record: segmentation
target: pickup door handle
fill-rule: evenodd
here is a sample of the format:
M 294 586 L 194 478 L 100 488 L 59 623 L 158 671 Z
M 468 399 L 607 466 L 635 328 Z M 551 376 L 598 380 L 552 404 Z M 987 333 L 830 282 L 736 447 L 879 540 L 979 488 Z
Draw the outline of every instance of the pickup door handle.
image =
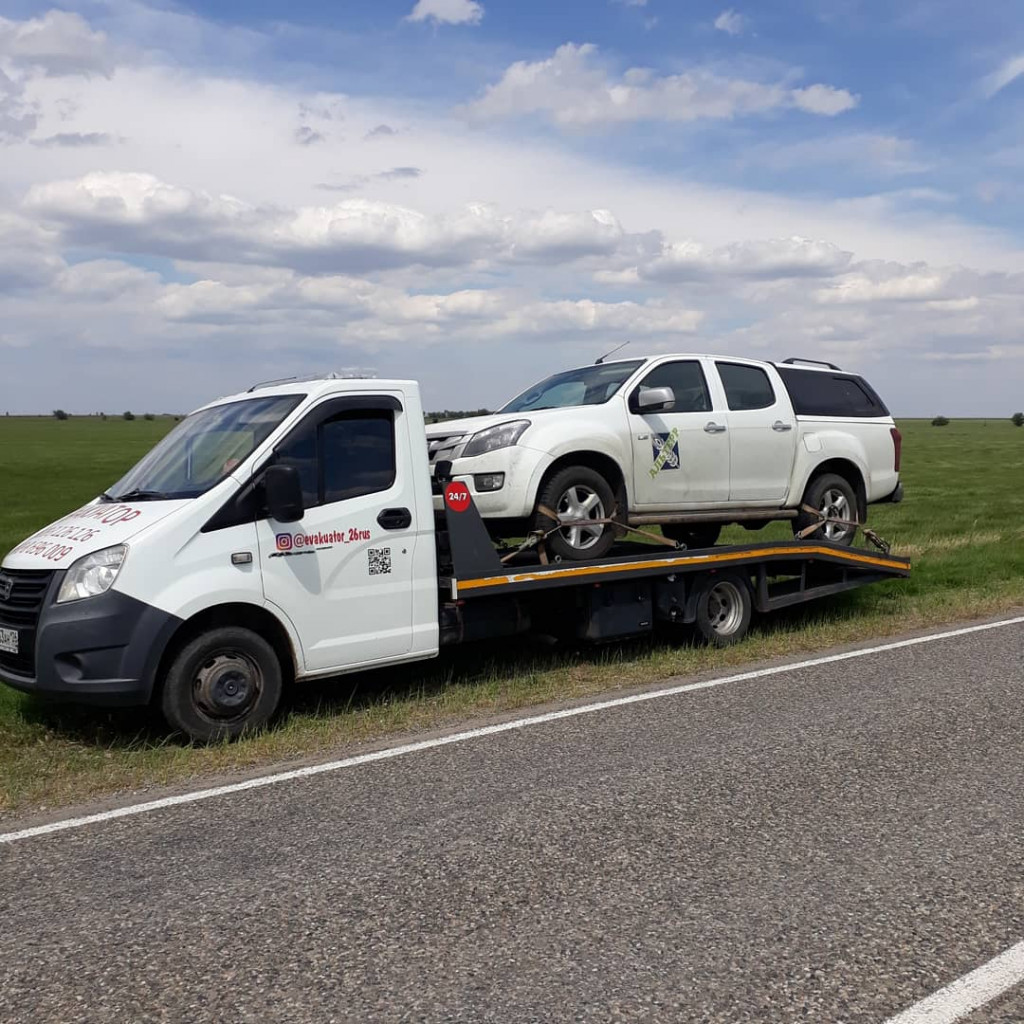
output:
M 727 427 L 716 423 L 712 421 L 706 424 L 704 428 L 705 432 L 713 434 L 718 433 L 722 433 L 726 431 Z
M 377 522 L 383 529 L 390 530 L 396 530 L 408 528 L 411 524 L 412 518 L 410 511 L 406 508 L 391 508 L 381 511 L 377 518 Z
M 784 432 L 792 430 L 792 424 L 778 420 L 772 425 L 772 429 L 777 432 Z

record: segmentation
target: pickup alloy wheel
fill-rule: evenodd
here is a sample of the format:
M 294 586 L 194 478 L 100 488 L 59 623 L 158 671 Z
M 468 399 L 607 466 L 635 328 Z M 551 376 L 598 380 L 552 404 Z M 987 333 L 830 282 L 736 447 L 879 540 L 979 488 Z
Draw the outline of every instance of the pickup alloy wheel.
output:
M 858 505 L 855 493 L 848 481 L 836 474 L 825 474 L 812 480 L 807 489 L 803 503 L 819 511 L 830 518 L 854 522 L 858 520 Z M 827 541 L 848 546 L 852 544 L 856 533 L 856 527 L 827 522 L 807 538 Z M 802 511 L 794 523 L 794 532 L 798 533 L 814 524 L 818 519 Z
M 612 515 L 615 503 L 611 487 L 601 475 L 588 467 L 576 466 L 560 470 L 543 485 L 537 504 L 557 513 L 558 521 L 568 524 L 565 528 L 551 534 L 546 542 L 554 555 L 570 560 L 596 559 L 604 556 L 614 543 L 614 528 L 600 521 Z M 539 507 L 535 517 L 534 529 L 548 532 L 555 524 Z

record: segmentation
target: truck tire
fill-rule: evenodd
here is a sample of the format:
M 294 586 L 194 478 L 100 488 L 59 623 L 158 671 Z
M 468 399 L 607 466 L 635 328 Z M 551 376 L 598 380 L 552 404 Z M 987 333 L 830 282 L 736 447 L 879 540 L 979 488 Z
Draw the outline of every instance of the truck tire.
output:
M 166 671 L 160 695 L 161 712 L 169 725 L 197 743 L 209 743 L 236 738 L 255 731 L 267 723 L 279 705 L 283 687 L 281 664 L 272 645 L 252 630 L 240 627 L 221 627 L 204 632 L 187 643 L 175 654 Z
M 713 547 L 717 542 L 722 529 L 722 524 L 716 523 L 690 525 L 675 523 L 673 524 L 663 524 L 661 528 L 663 535 L 670 540 L 684 544 L 688 550 Z
M 534 520 L 534 529 L 546 532 L 556 525 L 549 516 L 540 510 L 542 506 L 559 514 L 559 521 L 600 520 L 611 516 L 615 509 L 615 500 L 612 488 L 600 473 L 586 466 L 570 466 L 556 472 L 541 488 Z M 555 556 L 574 561 L 602 558 L 614 544 L 615 528 L 605 525 L 567 527 L 551 534 L 546 541 L 548 548 Z
M 726 647 L 743 639 L 749 628 L 752 615 L 752 597 L 749 581 L 737 572 L 702 576 L 695 586 L 694 599 L 695 626 L 700 636 L 709 644 L 719 647 Z
M 854 489 L 846 479 L 834 474 L 823 474 L 812 479 L 806 489 L 802 503 L 834 517 L 853 521 L 858 519 L 858 502 Z M 827 523 L 804 539 L 823 540 L 846 546 L 852 545 L 857 529 Z M 794 535 L 816 523 L 817 518 L 802 510 L 793 523 Z

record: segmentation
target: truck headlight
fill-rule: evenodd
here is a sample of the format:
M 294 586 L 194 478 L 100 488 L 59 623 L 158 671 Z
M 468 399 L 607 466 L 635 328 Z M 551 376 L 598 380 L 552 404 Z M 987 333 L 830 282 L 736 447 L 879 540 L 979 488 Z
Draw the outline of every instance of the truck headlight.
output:
M 480 431 L 472 436 L 462 454 L 463 457 L 474 456 L 511 446 L 516 444 L 521 436 L 530 425 L 530 420 L 516 420 L 494 426 Z
M 81 557 L 68 570 L 58 594 L 57 603 L 63 603 L 100 595 L 110 589 L 116 579 L 127 553 L 127 545 L 121 544 Z

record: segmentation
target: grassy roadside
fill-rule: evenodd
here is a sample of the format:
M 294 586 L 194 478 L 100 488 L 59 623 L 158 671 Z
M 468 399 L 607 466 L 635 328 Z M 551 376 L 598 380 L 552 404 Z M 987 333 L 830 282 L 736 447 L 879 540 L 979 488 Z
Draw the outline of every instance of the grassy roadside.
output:
M 548 701 L 633 686 L 671 676 L 726 669 L 746 663 L 988 615 L 1024 605 L 1024 498 L 1014 482 L 1024 479 L 1024 430 L 999 421 L 959 421 L 941 429 L 914 420 L 901 424 L 905 434 L 904 478 L 909 496 L 901 507 L 872 509 L 872 526 L 916 561 L 912 578 L 874 587 L 759 621 L 746 642 L 727 651 L 712 651 L 662 639 L 565 652 L 534 644 L 489 645 L 446 653 L 439 662 L 306 685 L 297 690 L 290 713 L 274 729 L 241 743 L 195 750 L 168 739 L 148 714 L 50 706 L 0 687 L 0 817 L 46 809 L 110 793 L 176 783 L 191 777 L 295 758 L 307 758 L 394 735 L 449 725 L 469 716 L 513 710 Z M 5 548 L 115 478 L 119 463 L 130 463 L 147 445 L 139 435 L 128 433 L 138 422 L 92 426 L 87 449 L 56 432 L 68 424 L 40 421 L 22 430 L 22 449 L 11 449 L 7 425 L 0 419 L 0 451 L 27 450 L 47 464 L 20 483 L 16 464 L 14 495 L 32 495 L 32 506 L 0 513 L 0 548 Z M 722 540 L 749 541 L 751 535 L 737 528 Z M 788 536 L 782 523 L 757 536 Z M 75 480 L 55 487 L 54 480 L 68 469 Z M 144 424 L 155 434 L 167 426 Z

